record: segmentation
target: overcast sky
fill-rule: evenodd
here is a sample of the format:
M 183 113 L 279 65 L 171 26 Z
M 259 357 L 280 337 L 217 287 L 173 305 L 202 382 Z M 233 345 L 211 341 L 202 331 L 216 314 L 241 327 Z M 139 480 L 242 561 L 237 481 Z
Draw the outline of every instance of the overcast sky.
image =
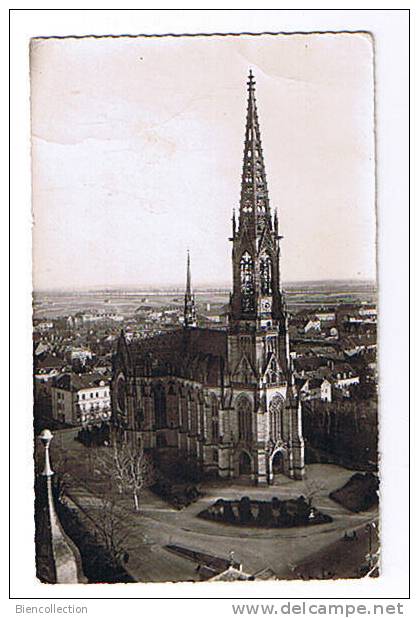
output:
M 375 277 L 374 153 L 372 44 L 367 35 L 353 34 L 172 38 L 146 38 L 39 40 L 32 42 L 31 59 L 34 240 L 34 289 L 75 288 L 114 286 L 182 285 L 185 278 L 186 250 L 190 249 L 194 285 L 228 285 L 231 279 L 231 214 L 239 204 L 247 96 L 246 83 L 249 68 L 253 69 L 271 205 L 278 207 L 282 240 L 281 272 L 283 281 L 338 279 L 369 279 Z

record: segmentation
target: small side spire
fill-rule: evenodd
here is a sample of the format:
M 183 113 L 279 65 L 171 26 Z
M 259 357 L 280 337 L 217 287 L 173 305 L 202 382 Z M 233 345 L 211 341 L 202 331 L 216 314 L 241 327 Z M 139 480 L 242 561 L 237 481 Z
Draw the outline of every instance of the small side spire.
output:
M 184 301 L 184 328 L 197 326 L 196 315 L 195 301 L 195 297 L 192 292 L 191 281 L 190 256 L 189 249 L 187 252 L 187 264 L 186 287 Z
M 189 248 L 187 251 L 187 271 L 186 290 L 186 294 L 189 295 L 191 294 L 191 283 L 190 264 L 190 257 Z

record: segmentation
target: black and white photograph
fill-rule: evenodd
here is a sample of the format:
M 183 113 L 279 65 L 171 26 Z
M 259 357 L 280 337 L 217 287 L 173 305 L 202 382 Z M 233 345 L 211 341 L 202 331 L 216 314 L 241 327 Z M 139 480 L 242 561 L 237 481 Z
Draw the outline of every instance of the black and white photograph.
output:
M 136 583 L 351 579 L 380 577 L 377 321 L 374 88 L 374 45 L 370 32 L 171 37 L 33 38 L 30 43 L 33 245 L 33 316 L 34 478 L 36 577 L 46 583 Z

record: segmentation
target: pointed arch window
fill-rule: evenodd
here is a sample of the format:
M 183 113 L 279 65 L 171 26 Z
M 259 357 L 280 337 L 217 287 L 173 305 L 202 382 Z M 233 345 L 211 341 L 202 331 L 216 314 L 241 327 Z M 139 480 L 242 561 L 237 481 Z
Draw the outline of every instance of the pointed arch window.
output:
M 187 398 L 187 429 L 188 433 L 191 433 L 192 427 L 193 404 L 193 403 L 191 391 L 188 391 Z
M 189 406 L 186 397 L 182 397 L 180 401 L 180 407 L 181 427 L 183 432 L 187 432 L 188 428 L 188 420 Z
M 237 407 L 238 415 L 239 435 L 239 439 L 247 442 L 251 441 L 252 435 L 252 423 L 251 404 L 247 397 L 241 397 L 238 402 Z
M 256 202 L 257 208 L 257 212 L 260 216 L 260 214 L 265 214 L 266 212 L 266 202 L 264 197 L 263 195 L 257 197 L 257 204 Z
M 269 378 L 269 382 L 272 383 L 276 383 L 277 381 L 277 365 L 275 360 L 274 358 L 271 362 Z
M 250 213 L 252 210 L 252 205 L 250 200 L 246 199 L 243 201 L 242 210 L 245 213 Z
M 264 295 L 272 294 L 272 261 L 269 255 L 264 255 L 261 257 L 260 264 L 261 288 L 261 293 Z
M 281 438 L 282 434 L 282 414 L 283 410 L 284 402 L 281 396 L 277 395 L 272 399 L 269 408 L 270 436 L 272 440 L 276 441 Z
M 167 427 L 167 414 L 166 395 L 164 387 L 160 384 L 157 384 L 154 389 L 153 395 L 154 399 L 155 423 L 156 429 L 159 429 Z
M 240 277 L 242 310 L 246 312 L 250 312 L 254 310 L 254 270 L 252 256 L 247 251 L 243 253 L 240 262 Z
M 198 403 L 195 395 L 193 394 L 191 397 L 190 403 L 191 407 L 190 424 L 190 434 L 193 435 L 197 435 L 198 429 Z
M 210 432 L 209 441 L 212 443 L 217 443 L 219 440 L 219 408 L 217 399 L 215 395 L 211 395 L 210 418 Z
M 168 424 L 171 428 L 178 425 L 178 398 L 176 390 L 173 384 L 170 384 L 167 395 L 167 416 Z

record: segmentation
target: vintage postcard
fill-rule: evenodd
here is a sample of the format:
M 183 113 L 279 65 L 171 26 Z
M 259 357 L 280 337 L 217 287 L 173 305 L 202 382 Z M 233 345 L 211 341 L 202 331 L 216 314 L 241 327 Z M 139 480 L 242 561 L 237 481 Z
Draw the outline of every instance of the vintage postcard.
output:
M 33 343 L 36 557 L 37 578 L 48 583 L 172 582 L 351 579 L 380 576 L 376 240 L 374 72 L 374 41 L 368 32 L 244 35 L 33 38 L 30 46 L 33 230 Z

